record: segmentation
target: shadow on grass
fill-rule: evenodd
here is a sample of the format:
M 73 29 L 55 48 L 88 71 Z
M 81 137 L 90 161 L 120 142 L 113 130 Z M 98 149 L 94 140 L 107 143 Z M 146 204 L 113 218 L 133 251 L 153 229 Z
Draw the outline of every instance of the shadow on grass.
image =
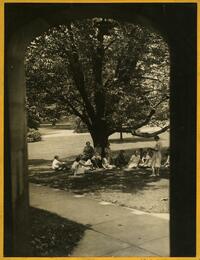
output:
M 151 169 L 140 169 L 134 170 L 127 172 L 123 170 L 118 169 L 112 170 L 103 170 L 99 172 L 91 172 L 78 177 L 73 177 L 70 170 L 56 172 L 51 169 L 51 160 L 39 160 L 29 160 L 29 181 L 32 183 L 39 184 L 76 193 L 78 194 L 89 193 L 108 192 L 112 191 L 126 193 L 130 193 L 134 194 L 144 189 L 149 189 L 149 183 L 155 183 L 161 179 L 169 179 L 169 169 L 161 169 L 160 173 L 160 177 L 151 176 Z M 69 170 L 75 157 L 76 156 L 72 156 L 64 159 Z M 132 154 L 135 149 L 128 149 L 124 151 L 128 160 Z M 118 151 L 115 151 L 112 153 L 114 159 Z M 163 148 L 162 153 L 165 154 L 166 148 Z
M 39 159 L 29 159 L 28 161 L 29 167 L 33 166 L 37 166 L 38 167 L 40 165 L 47 165 L 47 167 L 50 163 L 51 165 L 51 160 Z
M 44 210 L 34 208 L 30 207 L 31 225 L 31 242 L 30 240 L 32 251 L 32 256 L 36 257 L 45 256 L 70 256 L 74 248 L 83 236 L 85 231 L 88 227 L 69 220 L 61 217 L 57 215 Z
M 161 170 L 160 177 L 151 176 L 151 170 L 140 169 L 127 172 L 122 170 L 109 170 L 98 172 L 90 172 L 90 173 L 75 177 L 69 172 L 49 172 L 43 173 L 38 171 L 29 175 L 29 181 L 32 183 L 39 184 L 52 187 L 53 188 L 65 190 L 78 194 L 89 193 L 101 192 L 102 191 L 107 192 L 112 191 L 126 193 L 131 193 L 133 194 L 144 189 L 149 189 L 149 183 L 154 183 L 158 181 L 162 178 L 169 179 L 169 170 Z
M 122 140 L 118 138 L 113 139 L 109 139 L 109 142 L 112 143 L 130 143 L 145 142 L 149 142 L 147 141 L 151 142 L 155 139 L 151 138 L 137 137 L 136 137 L 125 137 L 127 138 L 123 138 Z

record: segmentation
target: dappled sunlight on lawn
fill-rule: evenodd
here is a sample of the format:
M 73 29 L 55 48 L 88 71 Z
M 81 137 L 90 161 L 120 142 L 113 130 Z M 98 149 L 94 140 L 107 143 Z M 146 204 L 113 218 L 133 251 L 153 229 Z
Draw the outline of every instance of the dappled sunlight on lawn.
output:
M 55 172 L 51 170 L 45 172 L 41 170 L 41 166 L 30 169 L 29 178 L 30 182 L 47 186 L 58 189 L 69 191 L 79 195 L 84 194 L 89 197 L 112 202 L 121 205 L 154 212 L 168 212 L 168 201 L 162 201 L 162 198 L 168 198 L 169 180 L 168 181 L 169 172 L 166 170 L 161 171 L 161 177 L 155 177 L 151 176 L 151 171 L 147 170 L 134 170 L 129 172 L 125 172 L 122 170 L 111 170 L 96 172 L 92 172 L 81 176 L 75 177 L 68 172 Z
M 51 165 L 54 155 L 57 155 L 64 160 L 69 168 L 70 168 L 75 157 L 82 152 L 86 141 L 92 141 L 89 133 L 73 134 L 72 130 L 54 129 L 42 129 L 43 137 L 43 141 L 36 143 L 32 143 L 28 144 L 29 156 L 29 181 L 36 184 L 49 186 L 55 189 L 59 189 L 79 195 L 84 195 L 96 199 L 111 202 L 120 205 L 142 210 L 149 212 L 168 212 L 169 208 L 169 170 L 161 169 L 161 177 L 151 177 L 151 170 L 140 169 L 127 172 L 123 170 L 102 170 L 98 172 L 92 172 L 81 176 L 73 177 L 69 170 L 62 172 L 56 172 L 51 169 Z M 112 155 L 115 159 L 118 150 L 124 149 L 126 157 L 129 159 L 135 149 L 152 147 L 154 144 L 152 138 L 146 138 L 134 137 L 130 134 L 123 134 L 123 141 L 119 140 L 119 134 L 117 133 L 110 137 Z M 169 145 L 169 133 L 166 132 L 160 135 L 163 146 L 163 153 Z

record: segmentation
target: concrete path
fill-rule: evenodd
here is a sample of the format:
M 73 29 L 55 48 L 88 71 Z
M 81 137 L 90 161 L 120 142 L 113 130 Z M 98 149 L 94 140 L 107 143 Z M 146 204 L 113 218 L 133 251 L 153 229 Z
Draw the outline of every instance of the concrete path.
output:
M 30 184 L 30 205 L 34 207 L 50 211 L 71 220 L 88 226 L 83 238 L 74 250 L 72 256 L 169 256 L 169 221 L 166 215 L 158 214 L 154 215 L 139 211 L 123 207 L 117 206 L 113 204 L 105 202 L 100 202 L 96 200 L 87 198 L 83 196 L 75 195 L 68 192 L 37 185 Z

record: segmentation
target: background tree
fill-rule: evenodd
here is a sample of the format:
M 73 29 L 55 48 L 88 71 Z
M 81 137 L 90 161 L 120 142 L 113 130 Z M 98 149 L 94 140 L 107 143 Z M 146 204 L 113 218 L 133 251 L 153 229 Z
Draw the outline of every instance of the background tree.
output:
M 95 146 L 100 146 L 103 148 L 107 145 L 108 137 L 115 132 L 123 131 L 138 134 L 137 129 L 152 122 L 167 121 L 168 117 L 169 107 L 168 103 L 169 97 L 169 57 L 167 45 L 159 35 L 141 26 L 117 21 L 110 19 L 96 18 L 70 22 L 65 25 L 61 25 L 57 28 L 53 28 L 43 35 L 35 39 L 28 48 L 25 63 L 26 67 L 27 87 L 27 92 L 29 103 L 35 105 L 40 113 L 44 113 L 45 106 L 55 105 L 60 114 L 68 115 L 72 114 L 80 118 L 83 123 L 87 126 L 93 140 Z M 167 126 L 160 131 L 167 130 Z
M 33 105 L 31 106 L 28 101 L 26 105 L 27 113 L 27 122 L 28 128 L 35 129 L 37 130 L 40 125 L 40 123 L 41 117 L 40 119 L 39 112 L 37 110 L 36 106 Z

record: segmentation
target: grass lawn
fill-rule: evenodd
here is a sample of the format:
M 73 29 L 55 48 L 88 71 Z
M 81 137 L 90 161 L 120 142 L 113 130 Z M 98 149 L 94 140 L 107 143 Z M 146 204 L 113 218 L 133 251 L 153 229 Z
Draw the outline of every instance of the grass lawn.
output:
M 34 208 L 30 208 L 31 234 L 31 241 L 32 256 L 36 257 L 45 256 L 70 256 L 73 249 L 82 238 L 87 227 L 83 225 L 77 223 L 63 218 L 55 214 L 50 213 L 50 212 Z
M 28 153 L 29 159 L 34 160 L 52 160 L 55 155 L 57 155 L 61 158 L 66 158 L 77 155 L 82 153 L 85 145 L 86 141 L 90 141 L 92 144 L 91 136 L 87 133 L 75 133 L 71 130 L 60 129 L 50 128 L 41 128 L 40 131 L 42 134 L 42 141 L 34 143 L 28 143 Z M 128 150 L 151 147 L 154 145 L 153 138 L 146 138 L 134 137 L 130 134 L 124 134 L 124 140 L 122 141 L 119 140 L 119 134 L 117 133 L 112 135 L 109 139 L 111 144 L 112 151 L 117 151 L 121 149 Z M 160 136 L 163 147 L 169 147 L 169 133 L 165 132 Z
M 169 195 L 169 170 L 162 170 L 160 178 L 151 176 L 151 171 L 142 169 L 126 172 L 120 169 L 114 170 L 108 170 L 100 172 L 92 172 L 79 177 L 72 176 L 70 172 L 54 172 L 48 169 L 44 165 L 39 167 L 40 168 L 32 167 L 29 174 L 29 180 L 30 182 L 47 186 L 54 188 L 68 191 L 76 194 L 80 194 L 95 199 L 112 202 L 118 205 L 130 207 L 148 212 L 161 213 L 165 213 L 169 212 L 169 203 L 168 199 Z
M 67 162 L 68 166 L 70 167 L 76 155 L 81 153 L 86 141 L 91 139 L 88 134 L 73 134 L 72 131 L 64 132 L 67 130 L 43 129 L 43 141 L 41 142 L 29 144 L 29 181 L 33 183 L 50 186 L 50 187 L 64 190 L 83 195 L 92 198 L 100 200 L 107 201 L 117 204 L 141 210 L 148 212 L 163 213 L 169 212 L 169 170 L 163 169 L 162 168 L 160 177 L 151 177 L 151 171 L 142 169 L 126 172 L 123 170 L 113 170 L 87 174 L 76 178 L 71 175 L 70 171 L 62 172 L 53 172 L 51 169 L 51 160 L 56 153 L 58 155 Z M 152 139 L 148 139 L 133 137 L 126 135 L 123 141 L 119 141 L 117 134 L 111 137 L 111 147 L 114 158 L 119 149 L 124 149 L 128 159 L 135 149 L 151 147 L 153 146 Z M 164 133 L 160 137 L 164 147 L 163 152 L 169 144 L 169 133 Z

